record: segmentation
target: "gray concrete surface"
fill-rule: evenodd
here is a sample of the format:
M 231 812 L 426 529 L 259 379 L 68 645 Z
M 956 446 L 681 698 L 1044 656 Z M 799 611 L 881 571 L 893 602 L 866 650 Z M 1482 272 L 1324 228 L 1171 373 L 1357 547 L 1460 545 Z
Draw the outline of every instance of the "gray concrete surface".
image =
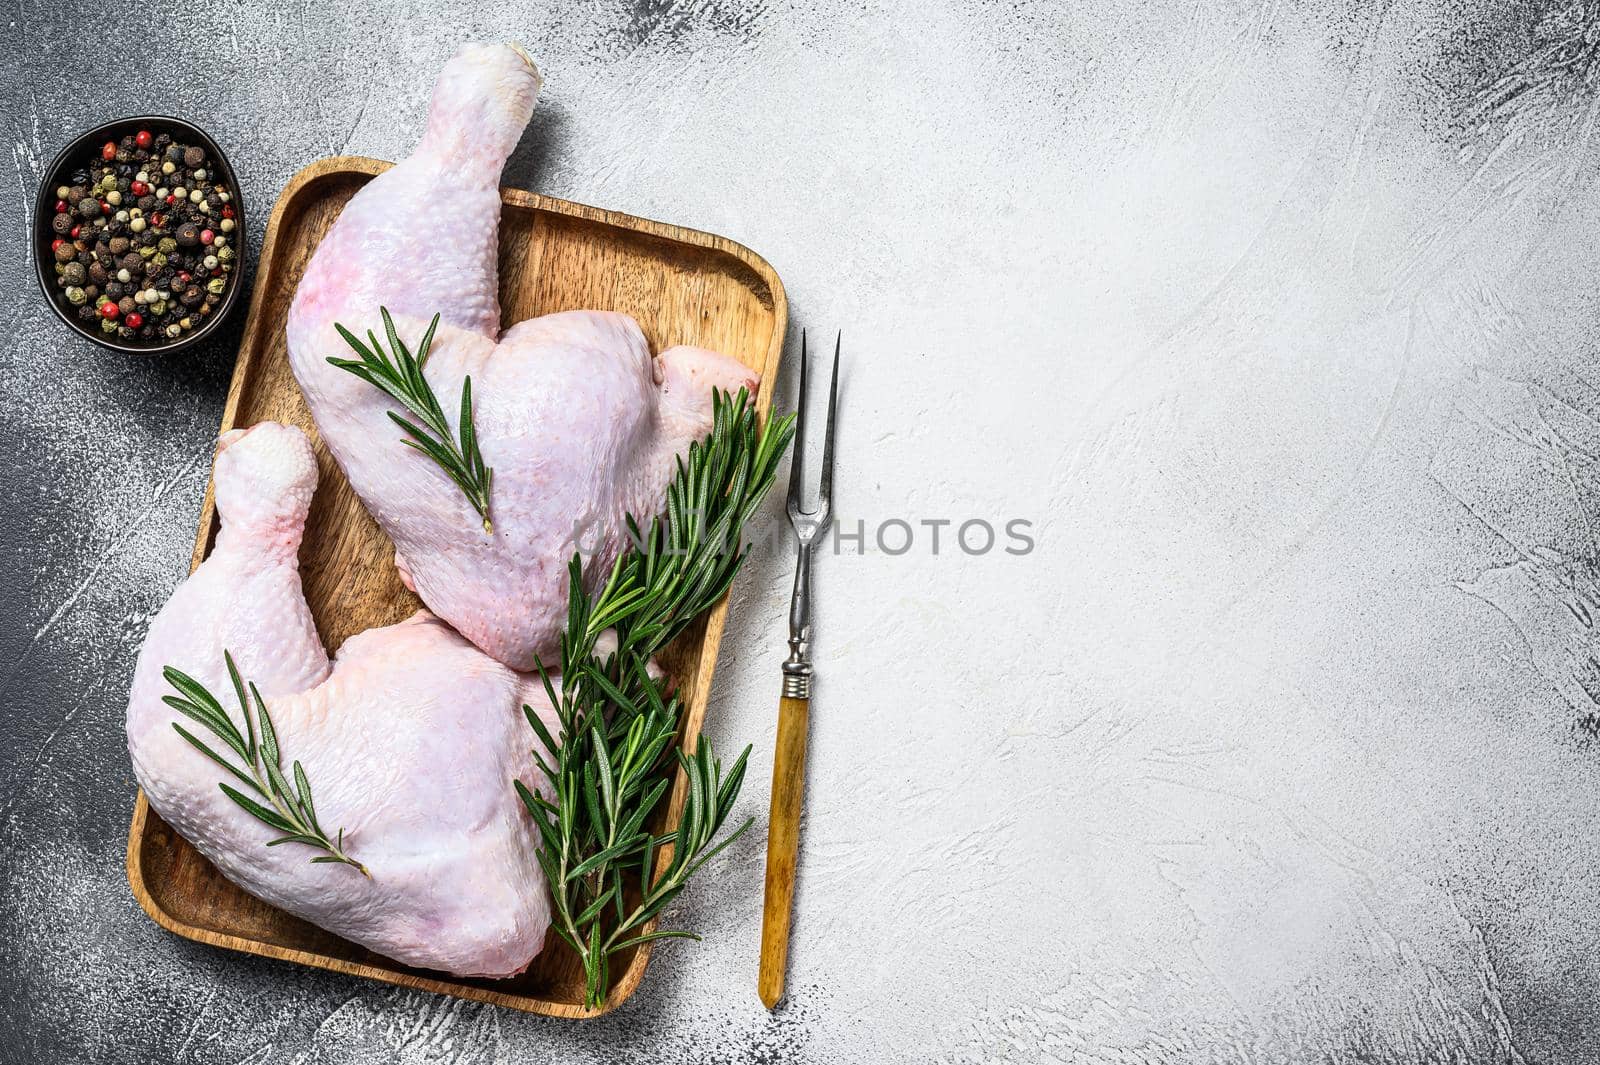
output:
M 1600 1060 L 1596 614 L 1600 614 L 1600 353 L 1596 341 L 1596 6 L 1487 2 L 762 3 L 253 5 L 202 0 L 94 8 L 15 0 L 0 53 L 13 181 L 0 203 L 0 452 L 6 456 L 0 534 L 0 1062 L 353 1062 L 1579 1062 Z M 42 166 L 72 131 L 114 114 L 170 110 L 212 128 L 242 172 L 256 241 L 274 195 L 296 168 L 329 153 L 404 153 L 442 57 L 468 36 L 522 40 L 547 74 L 547 91 L 509 182 L 735 236 L 769 257 L 787 282 L 796 326 L 845 330 L 849 363 L 839 465 L 839 510 L 868 540 L 821 561 L 811 795 L 789 1007 L 768 1017 L 753 995 L 762 838 L 754 834 L 687 895 L 677 916 L 708 942 L 663 948 L 636 1000 L 597 1024 L 559 1023 L 217 952 L 162 933 L 133 904 L 121 868 L 133 784 L 120 733 L 125 688 L 146 621 L 183 574 L 236 336 L 186 356 L 137 362 L 74 343 L 37 302 L 24 243 L 26 209 Z M 770 750 L 788 564 L 766 556 L 741 579 L 710 719 L 717 744 Z M 1035 550 L 967 555 L 920 521 L 1030 520 Z M 913 523 L 917 542 L 903 555 L 872 537 L 891 518 Z M 744 805 L 763 822 L 767 782 L 755 772 Z

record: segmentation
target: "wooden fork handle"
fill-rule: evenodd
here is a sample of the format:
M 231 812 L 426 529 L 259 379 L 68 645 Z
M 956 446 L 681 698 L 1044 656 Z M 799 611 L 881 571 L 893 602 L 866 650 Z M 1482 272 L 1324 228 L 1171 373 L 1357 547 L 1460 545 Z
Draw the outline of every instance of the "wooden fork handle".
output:
M 809 698 L 781 697 L 773 771 L 758 990 L 763 1003 L 771 1010 L 783 996 L 789 944 L 800 824 L 803 803 Z

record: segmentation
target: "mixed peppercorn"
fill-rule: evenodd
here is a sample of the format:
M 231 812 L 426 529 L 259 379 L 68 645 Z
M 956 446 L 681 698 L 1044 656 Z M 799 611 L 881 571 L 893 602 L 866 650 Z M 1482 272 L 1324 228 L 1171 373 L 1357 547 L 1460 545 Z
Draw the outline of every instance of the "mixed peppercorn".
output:
M 56 188 L 51 244 L 58 295 L 85 327 L 97 327 L 110 338 L 163 344 L 177 341 L 202 325 L 221 305 L 237 263 L 234 195 L 203 148 L 176 142 L 170 134 L 140 130 L 117 141 L 107 141 L 95 156 L 70 173 L 70 184 Z

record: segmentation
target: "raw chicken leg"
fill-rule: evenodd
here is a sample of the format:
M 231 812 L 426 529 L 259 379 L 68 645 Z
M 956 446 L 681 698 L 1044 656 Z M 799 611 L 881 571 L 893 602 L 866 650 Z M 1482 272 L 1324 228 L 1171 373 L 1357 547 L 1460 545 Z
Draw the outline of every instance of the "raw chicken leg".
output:
M 557 727 L 540 683 L 491 659 L 425 611 L 400 624 L 363 633 L 348 639 L 330 668 L 302 593 L 296 555 L 317 475 L 310 444 L 297 429 L 267 423 L 223 436 L 214 479 L 222 526 L 214 550 L 155 617 L 139 658 L 127 716 L 128 741 L 136 776 L 157 813 L 246 892 L 405 964 L 463 975 L 507 977 L 524 969 L 542 945 L 550 917 L 547 887 L 536 860 L 533 826 L 511 787 L 512 779 L 536 780 L 524 702 L 546 712 L 547 725 Z M 160 701 L 171 690 L 161 672 L 172 665 L 203 683 L 239 723 L 239 709 L 223 662 L 225 648 L 266 699 L 282 745 L 284 767 L 300 759 L 311 782 L 319 820 L 329 833 L 345 829 L 345 849 L 369 868 L 370 880 L 350 866 L 309 863 L 318 852 L 302 845 L 265 846 L 279 834 L 246 814 L 218 789 L 225 772 L 185 742 L 172 728 L 174 720 L 196 727 Z
M 624 514 L 648 518 L 660 509 L 676 455 L 711 428 L 711 389 L 755 388 L 757 376 L 735 360 L 699 348 L 675 347 L 654 360 L 635 320 L 612 312 L 570 311 L 522 322 L 500 335 L 496 269 L 500 171 L 530 116 L 541 79 L 522 51 L 504 45 L 467 45 L 446 65 L 436 87 L 426 133 L 411 157 L 372 181 L 351 200 L 309 264 L 289 314 L 288 341 L 292 366 L 324 440 L 367 508 L 394 542 L 402 576 L 432 610 L 491 656 L 520 670 L 553 660 L 566 610 L 568 561 L 582 547 L 589 576 L 602 577 L 626 542 Z M 490 508 L 494 534 L 488 536 L 458 487 L 430 460 L 405 446 L 385 412 L 399 407 L 377 390 L 325 360 L 353 355 L 332 325 L 383 336 L 379 305 L 394 313 L 401 338 L 414 349 L 433 313 L 443 316 L 424 375 L 453 418 L 465 376 L 471 375 L 481 451 L 494 472 Z

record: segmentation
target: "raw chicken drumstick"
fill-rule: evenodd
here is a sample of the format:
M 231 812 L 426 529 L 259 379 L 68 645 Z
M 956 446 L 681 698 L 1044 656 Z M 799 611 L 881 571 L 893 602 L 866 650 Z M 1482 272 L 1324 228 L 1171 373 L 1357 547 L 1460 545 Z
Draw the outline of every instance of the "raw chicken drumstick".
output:
M 625 513 L 647 518 L 660 510 L 676 456 L 712 427 L 711 388 L 754 390 L 758 376 L 733 359 L 702 349 L 676 346 L 654 359 L 636 321 L 616 312 L 570 311 L 524 321 L 500 334 L 497 275 L 499 175 L 533 110 L 541 79 L 521 49 L 503 45 L 466 45 L 447 63 L 437 83 L 426 131 L 412 156 L 378 177 L 353 197 L 309 264 L 290 311 L 287 334 L 291 362 L 320 434 L 361 499 L 394 543 L 401 575 L 433 612 L 494 658 L 519 670 L 554 661 L 567 605 L 567 565 L 576 549 L 586 551 L 586 579 L 601 579 L 626 543 Z M 379 306 L 394 313 L 400 337 L 414 352 L 430 318 L 442 316 L 424 374 L 454 426 L 464 376 L 471 376 L 480 450 L 493 473 L 489 534 L 458 487 L 430 459 L 405 446 L 386 412 L 401 408 L 374 387 L 326 361 L 354 355 L 333 324 L 383 337 Z
M 510 784 L 513 778 L 536 782 L 530 731 L 520 709 L 524 702 L 539 709 L 552 729 L 559 728 L 538 680 L 497 663 L 428 613 L 349 638 L 330 667 L 302 593 L 296 554 L 318 473 L 310 444 L 298 429 L 267 423 L 223 435 L 213 480 L 222 525 L 214 550 L 155 617 L 139 658 L 126 718 L 134 771 L 154 810 L 233 881 L 258 898 L 406 964 L 468 976 L 501 977 L 522 971 L 541 948 L 550 918 L 548 891 L 537 861 L 533 826 Z M 160 700 L 171 692 L 162 667 L 172 666 L 203 683 L 242 728 L 243 722 L 223 660 L 229 650 L 242 676 L 258 685 L 280 738 L 284 769 L 301 760 L 310 781 L 319 821 L 329 834 L 344 828 L 344 849 L 370 871 L 370 880 L 352 866 L 310 863 L 319 851 L 297 844 L 266 846 L 278 833 L 237 807 L 217 786 L 227 773 L 174 732 L 173 721 L 196 727 Z

